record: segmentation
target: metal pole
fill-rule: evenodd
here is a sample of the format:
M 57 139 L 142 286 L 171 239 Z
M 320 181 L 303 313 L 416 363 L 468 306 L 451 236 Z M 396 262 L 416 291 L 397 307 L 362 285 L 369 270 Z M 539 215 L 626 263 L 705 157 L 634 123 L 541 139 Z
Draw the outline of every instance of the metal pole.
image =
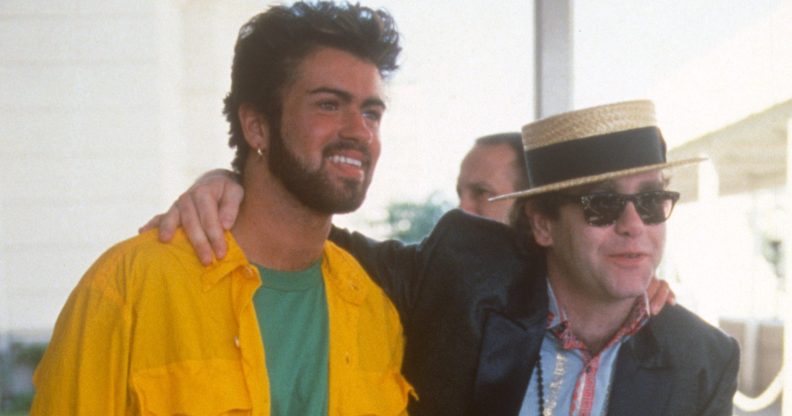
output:
M 792 221 L 792 118 L 787 123 L 787 145 L 786 166 L 787 174 L 785 190 L 786 194 L 785 208 L 786 216 L 786 230 L 783 244 L 784 250 L 785 274 L 785 289 L 782 300 L 782 311 L 784 322 L 783 362 L 782 367 L 786 373 L 783 375 L 782 416 L 792 416 L 792 369 L 792 334 L 792 306 L 790 302 L 792 298 L 792 226 Z
M 535 0 L 535 99 L 536 119 L 567 111 L 572 110 L 572 64 L 573 60 L 572 17 L 572 0 Z

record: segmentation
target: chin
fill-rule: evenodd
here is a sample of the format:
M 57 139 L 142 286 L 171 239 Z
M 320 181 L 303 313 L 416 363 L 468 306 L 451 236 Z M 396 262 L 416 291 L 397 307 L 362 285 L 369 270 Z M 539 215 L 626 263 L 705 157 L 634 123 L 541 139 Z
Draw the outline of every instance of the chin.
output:
M 643 295 L 647 290 L 651 276 L 647 278 L 642 277 L 638 278 L 632 277 L 615 281 L 615 287 L 612 287 L 612 294 L 616 297 L 622 299 L 634 298 Z

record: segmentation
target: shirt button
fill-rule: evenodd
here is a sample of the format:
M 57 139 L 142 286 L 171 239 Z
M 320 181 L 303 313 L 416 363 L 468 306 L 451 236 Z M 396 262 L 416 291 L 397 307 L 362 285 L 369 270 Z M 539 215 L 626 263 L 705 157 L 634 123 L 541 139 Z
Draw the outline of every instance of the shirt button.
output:
M 238 336 L 235 336 L 234 339 L 234 343 L 237 348 L 240 348 L 240 341 Z

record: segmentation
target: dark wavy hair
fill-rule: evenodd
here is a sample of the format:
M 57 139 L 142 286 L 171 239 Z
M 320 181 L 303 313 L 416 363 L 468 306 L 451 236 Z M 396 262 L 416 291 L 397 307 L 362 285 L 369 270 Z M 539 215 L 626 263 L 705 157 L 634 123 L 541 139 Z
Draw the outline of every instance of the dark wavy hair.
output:
M 301 2 L 288 6 L 275 6 L 253 17 L 241 27 L 236 43 L 232 69 L 231 89 L 224 101 L 224 113 L 230 125 L 229 147 L 236 148 L 236 154 L 231 167 L 241 175 L 250 148 L 244 139 L 237 112 L 241 104 L 250 103 L 267 118 L 272 131 L 278 132 L 282 108 L 282 92 L 294 79 L 297 66 L 309 54 L 319 47 L 332 47 L 348 52 L 375 65 L 382 77 L 386 78 L 398 68 L 396 60 L 400 51 L 399 36 L 393 17 L 384 10 L 375 10 L 356 4 L 324 2 Z

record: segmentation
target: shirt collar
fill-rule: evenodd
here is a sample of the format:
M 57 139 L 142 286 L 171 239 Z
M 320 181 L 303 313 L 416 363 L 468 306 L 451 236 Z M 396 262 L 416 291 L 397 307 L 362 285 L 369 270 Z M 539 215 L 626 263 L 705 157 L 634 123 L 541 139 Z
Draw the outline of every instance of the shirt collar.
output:
M 570 329 L 569 320 L 567 313 L 559 303 L 553 290 L 551 282 L 547 279 L 548 306 L 547 327 L 548 331 L 561 341 L 564 348 L 578 348 L 583 345 L 574 335 Z M 649 316 L 649 302 L 647 293 L 644 291 L 643 295 L 637 298 L 627 318 L 624 323 L 614 335 L 612 339 L 606 344 L 606 347 L 612 345 L 617 342 L 625 340 L 639 331 L 648 320 Z
M 323 269 L 327 272 L 325 277 L 328 282 L 334 286 L 341 298 L 350 303 L 358 305 L 362 304 L 372 284 L 363 268 L 354 257 L 329 240 L 325 242 L 323 260 Z
M 551 282 L 547 279 L 548 308 L 547 329 L 553 329 L 563 325 L 567 325 L 568 321 L 565 311 L 562 310 L 559 305 L 553 290 Z
M 204 272 L 202 276 L 202 282 L 204 290 L 210 289 L 237 268 L 246 266 L 249 271 L 245 275 L 251 278 L 258 278 L 257 272 L 254 271 L 255 268 L 250 264 L 243 251 L 232 235 L 230 231 L 225 231 L 225 238 L 228 249 L 224 258 L 220 260 L 214 259 L 210 265 L 204 267 Z
M 354 304 L 362 304 L 367 294 L 370 283 L 362 267 L 353 257 L 331 242 L 326 240 L 323 248 L 322 269 L 324 277 L 338 290 L 338 294 L 345 300 Z M 225 237 L 228 247 L 227 255 L 221 260 L 214 259 L 210 265 L 204 267 L 204 272 L 202 276 L 202 282 L 204 290 L 209 290 L 236 269 L 241 267 L 245 268 L 244 276 L 249 279 L 254 279 L 260 283 L 260 279 L 257 268 L 252 265 L 246 257 L 242 249 L 236 241 L 230 231 L 225 231 Z

